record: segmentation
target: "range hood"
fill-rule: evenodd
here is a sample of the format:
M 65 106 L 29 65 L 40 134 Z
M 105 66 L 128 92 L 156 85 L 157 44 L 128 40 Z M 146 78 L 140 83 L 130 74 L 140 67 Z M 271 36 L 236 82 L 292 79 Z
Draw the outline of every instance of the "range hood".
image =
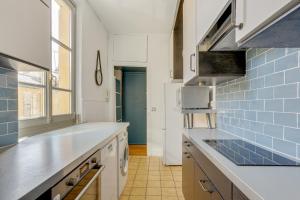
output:
M 236 41 L 236 31 L 243 28 L 243 24 L 236 24 L 236 0 L 232 0 L 218 18 L 218 19 L 213 25 L 203 41 L 199 45 L 199 51 L 242 51 L 247 48 L 273 48 L 300 47 L 300 42 L 299 38 L 300 34 L 300 4 L 298 0 L 293 1 L 276 13 L 253 31 L 243 40 L 238 43 Z

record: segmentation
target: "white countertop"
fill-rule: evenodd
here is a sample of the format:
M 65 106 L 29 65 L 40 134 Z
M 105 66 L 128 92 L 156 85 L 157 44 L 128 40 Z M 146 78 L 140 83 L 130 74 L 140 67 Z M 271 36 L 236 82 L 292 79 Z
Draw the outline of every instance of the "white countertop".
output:
M 70 127 L 31 137 L 8 149 L 0 153 L 0 199 L 3 200 L 30 199 L 34 199 L 51 187 L 72 170 L 74 166 L 78 165 L 96 151 L 116 136 L 122 131 L 128 127 L 129 123 L 88 123 Z
M 195 144 L 198 149 L 206 155 L 213 164 L 217 166 L 224 175 L 229 179 L 251 200 L 293 200 L 300 199 L 300 167 L 263 166 L 238 166 L 219 153 L 203 141 L 206 139 L 231 139 L 236 137 L 214 129 L 194 129 L 192 130 L 187 130 L 185 134 Z

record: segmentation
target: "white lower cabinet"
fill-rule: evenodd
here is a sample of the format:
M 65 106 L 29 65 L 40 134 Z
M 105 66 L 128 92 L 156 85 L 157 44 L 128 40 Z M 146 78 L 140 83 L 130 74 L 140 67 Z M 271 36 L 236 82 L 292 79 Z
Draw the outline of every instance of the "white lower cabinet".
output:
M 1 28 L 0 35 L 0 53 L 23 60 L 24 61 L 46 68 L 50 68 L 51 64 L 51 36 L 50 38 L 51 30 L 51 15 L 50 8 L 41 1 L 39 0 L 28 0 L 24 1 L 16 0 L 2 0 L 0 8 L 0 24 Z

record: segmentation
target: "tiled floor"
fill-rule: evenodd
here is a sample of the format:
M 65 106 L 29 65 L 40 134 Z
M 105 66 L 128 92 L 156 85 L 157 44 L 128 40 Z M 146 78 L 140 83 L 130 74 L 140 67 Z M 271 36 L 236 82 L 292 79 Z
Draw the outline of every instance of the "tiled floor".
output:
M 128 181 L 126 186 L 121 197 L 121 200 L 180 200 L 184 200 L 182 192 L 182 170 L 181 166 L 173 166 L 169 167 L 163 165 L 160 158 L 158 157 L 134 156 L 130 156 L 129 160 L 129 164 Z

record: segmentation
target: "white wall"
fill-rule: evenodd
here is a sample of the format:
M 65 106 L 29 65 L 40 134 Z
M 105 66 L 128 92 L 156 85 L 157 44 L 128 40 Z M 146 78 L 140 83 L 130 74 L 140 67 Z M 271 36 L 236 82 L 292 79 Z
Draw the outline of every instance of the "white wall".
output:
M 77 78 L 76 82 L 77 86 L 77 108 L 78 114 L 80 114 L 83 122 L 108 121 L 108 101 L 107 97 L 108 79 L 107 60 L 108 44 L 108 33 L 103 24 L 97 16 L 86 0 L 77 0 L 77 49 Z M 100 87 L 95 84 L 94 74 L 96 66 L 96 53 L 99 48 L 101 55 L 101 61 L 104 79 L 102 87 Z
M 115 98 L 113 94 L 114 90 L 115 90 L 113 74 L 114 66 L 141 67 L 146 67 L 147 71 L 147 133 L 148 155 L 157 156 L 162 156 L 163 150 L 163 139 L 164 117 L 164 92 L 163 87 L 164 83 L 168 81 L 169 61 L 169 34 L 149 34 L 148 37 L 148 57 L 147 62 L 123 62 L 113 61 L 113 41 L 114 35 L 110 35 L 109 46 L 109 56 L 108 65 L 110 73 L 110 93 L 112 94 L 109 108 L 110 112 L 109 119 L 113 121 L 115 118 Z

